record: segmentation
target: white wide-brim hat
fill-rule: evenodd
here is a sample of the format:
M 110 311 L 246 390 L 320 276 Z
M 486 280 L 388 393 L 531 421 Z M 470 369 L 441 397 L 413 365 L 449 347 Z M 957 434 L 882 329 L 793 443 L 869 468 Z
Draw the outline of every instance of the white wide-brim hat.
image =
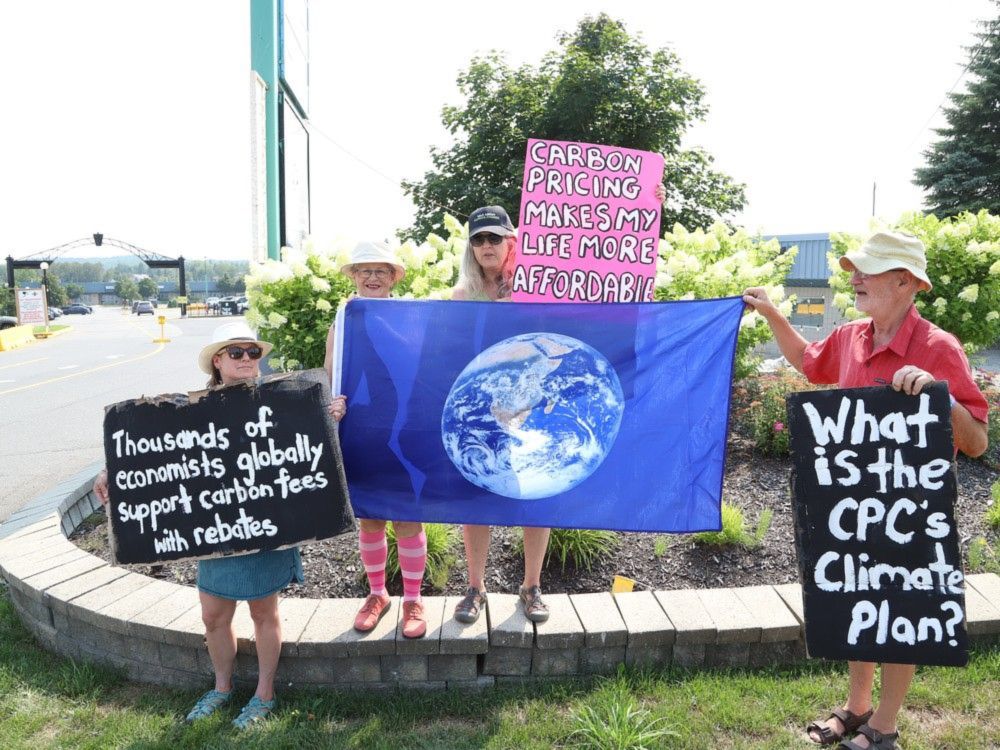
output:
M 915 236 L 899 232 L 877 232 L 867 239 L 858 250 L 846 254 L 839 259 L 840 267 L 850 272 L 854 267 L 863 274 L 873 275 L 896 269 L 907 270 L 920 281 L 923 288 L 930 292 L 933 286 L 926 272 L 927 262 L 923 243 Z
M 340 272 L 346 275 L 351 275 L 356 265 L 366 263 L 380 263 L 392 266 L 395 272 L 393 283 L 399 282 L 405 275 L 405 268 L 385 242 L 364 241 L 357 244 L 351 252 L 350 261 L 341 267 Z
M 220 326 L 213 331 L 212 342 L 204 347 L 199 354 L 198 361 L 200 369 L 209 375 L 213 375 L 213 364 L 212 360 L 215 354 L 228 345 L 234 343 L 244 344 L 253 343 L 261 347 L 263 351 L 262 357 L 266 357 L 273 349 L 272 344 L 260 340 L 244 321 L 233 321 Z

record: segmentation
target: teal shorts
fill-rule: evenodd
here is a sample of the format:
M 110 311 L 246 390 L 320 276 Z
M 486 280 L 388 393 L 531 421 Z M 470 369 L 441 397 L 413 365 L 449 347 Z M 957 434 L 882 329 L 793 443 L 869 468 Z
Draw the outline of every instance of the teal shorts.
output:
M 199 561 L 197 584 L 199 590 L 217 597 L 234 600 L 253 600 L 263 598 L 280 591 L 293 582 L 304 583 L 304 576 L 299 548 L 260 552 Z

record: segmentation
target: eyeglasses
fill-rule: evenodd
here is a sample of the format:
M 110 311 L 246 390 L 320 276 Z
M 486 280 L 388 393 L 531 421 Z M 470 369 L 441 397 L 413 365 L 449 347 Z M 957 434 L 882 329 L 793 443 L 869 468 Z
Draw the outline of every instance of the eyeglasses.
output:
M 382 280 L 389 276 L 390 272 L 384 269 L 356 269 L 355 274 L 367 279 L 367 278 L 374 277 L 377 279 Z
M 473 247 L 482 247 L 486 242 L 494 246 L 499 245 L 503 242 L 504 237 L 491 233 L 481 233 L 472 237 L 470 241 Z
M 245 353 L 252 360 L 257 360 L 261 358 L 263 351 L 261 347 L 255 345 L 247 347 L 243 347 L 236 345 L 232 345 L 225 348 L 219 352 L 220 356 L 223 351 L 228 354 L 231 359 L 236 360 L 241 360 Z
M 869 274 L 862 272 L 855 267 L 853 271 L 851 271 L 851 277 L 857 275 L 862 280 L 866 281 L 872 278 L 881 277 L 890 272 L 894 272 L 906 271 L 906 269 L 899 268 L 895 269 L 892 269 L 874 274 Z

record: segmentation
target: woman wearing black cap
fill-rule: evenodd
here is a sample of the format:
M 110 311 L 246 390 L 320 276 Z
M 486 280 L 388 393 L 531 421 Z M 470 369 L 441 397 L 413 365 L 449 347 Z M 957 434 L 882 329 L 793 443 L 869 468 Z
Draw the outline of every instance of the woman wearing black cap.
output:
M 469 239 L 462 259 L 458 285 L 453 289 L 452 299 L 476 301 L 510 301 L 511 286 L 516 260 L 514 227 L 506 211 L 501 206 L 487 206 L 474 210 L 469 217 Z M 488 525 L 463 525 L 463 532 L 469 576 L 469 586 L 465 595 L 455 608 L 455 620 L 471 624 L 477 620 L 486 600 L 484 581 L 491 531 Z M 527 619 L 533 622 L 544 622 L 550 615 L 541 595 L 540 576 L 549 538 L 550 528 L 524 527 L 524 578 L 519 594 Z

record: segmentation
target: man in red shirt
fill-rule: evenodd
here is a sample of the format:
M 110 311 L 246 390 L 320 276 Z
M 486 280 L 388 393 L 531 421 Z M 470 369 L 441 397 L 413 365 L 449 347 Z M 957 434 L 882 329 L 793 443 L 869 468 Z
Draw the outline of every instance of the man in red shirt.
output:
M 776 308 L 762 288 L 746 289 L 742 299 L 766 319 L 785 359 L 813 383 L 835 383 L 842 388 L 888 385 L 913 396 L 932 381 L 947 381 L 952 401 L 951 415 L 955 448 L 974 458 L 987 449 L 988 404 L 975 383 L 962 346 L 955 337 L 921 318 L 913 302 L 917 292 L 933 288 L 926 272 L 926 259 L 922 243 L 915 237 L 901 233 L 879 232 L 868 239 L 858 250 L 839 259 L 842 268 L 850 272 L 856 308 L 870 317 L 839 326 L 823 341 L 808 343 Z M 876 664 L 864 662 L 849 662 L 850 683 L 847 701 L 824 721 L 813 722 L 807 729 L 811 741 L 825 746 L 840 741 L 846 733 L 858 732 L 853 741 L 844 740 L 840 745 L 849 750 L 894 750 L 898 734 L 896 720 L 916 668 L 912 665 L 882 664 L 882 686 L 879 704 L 873 708 L 872 695 Z

